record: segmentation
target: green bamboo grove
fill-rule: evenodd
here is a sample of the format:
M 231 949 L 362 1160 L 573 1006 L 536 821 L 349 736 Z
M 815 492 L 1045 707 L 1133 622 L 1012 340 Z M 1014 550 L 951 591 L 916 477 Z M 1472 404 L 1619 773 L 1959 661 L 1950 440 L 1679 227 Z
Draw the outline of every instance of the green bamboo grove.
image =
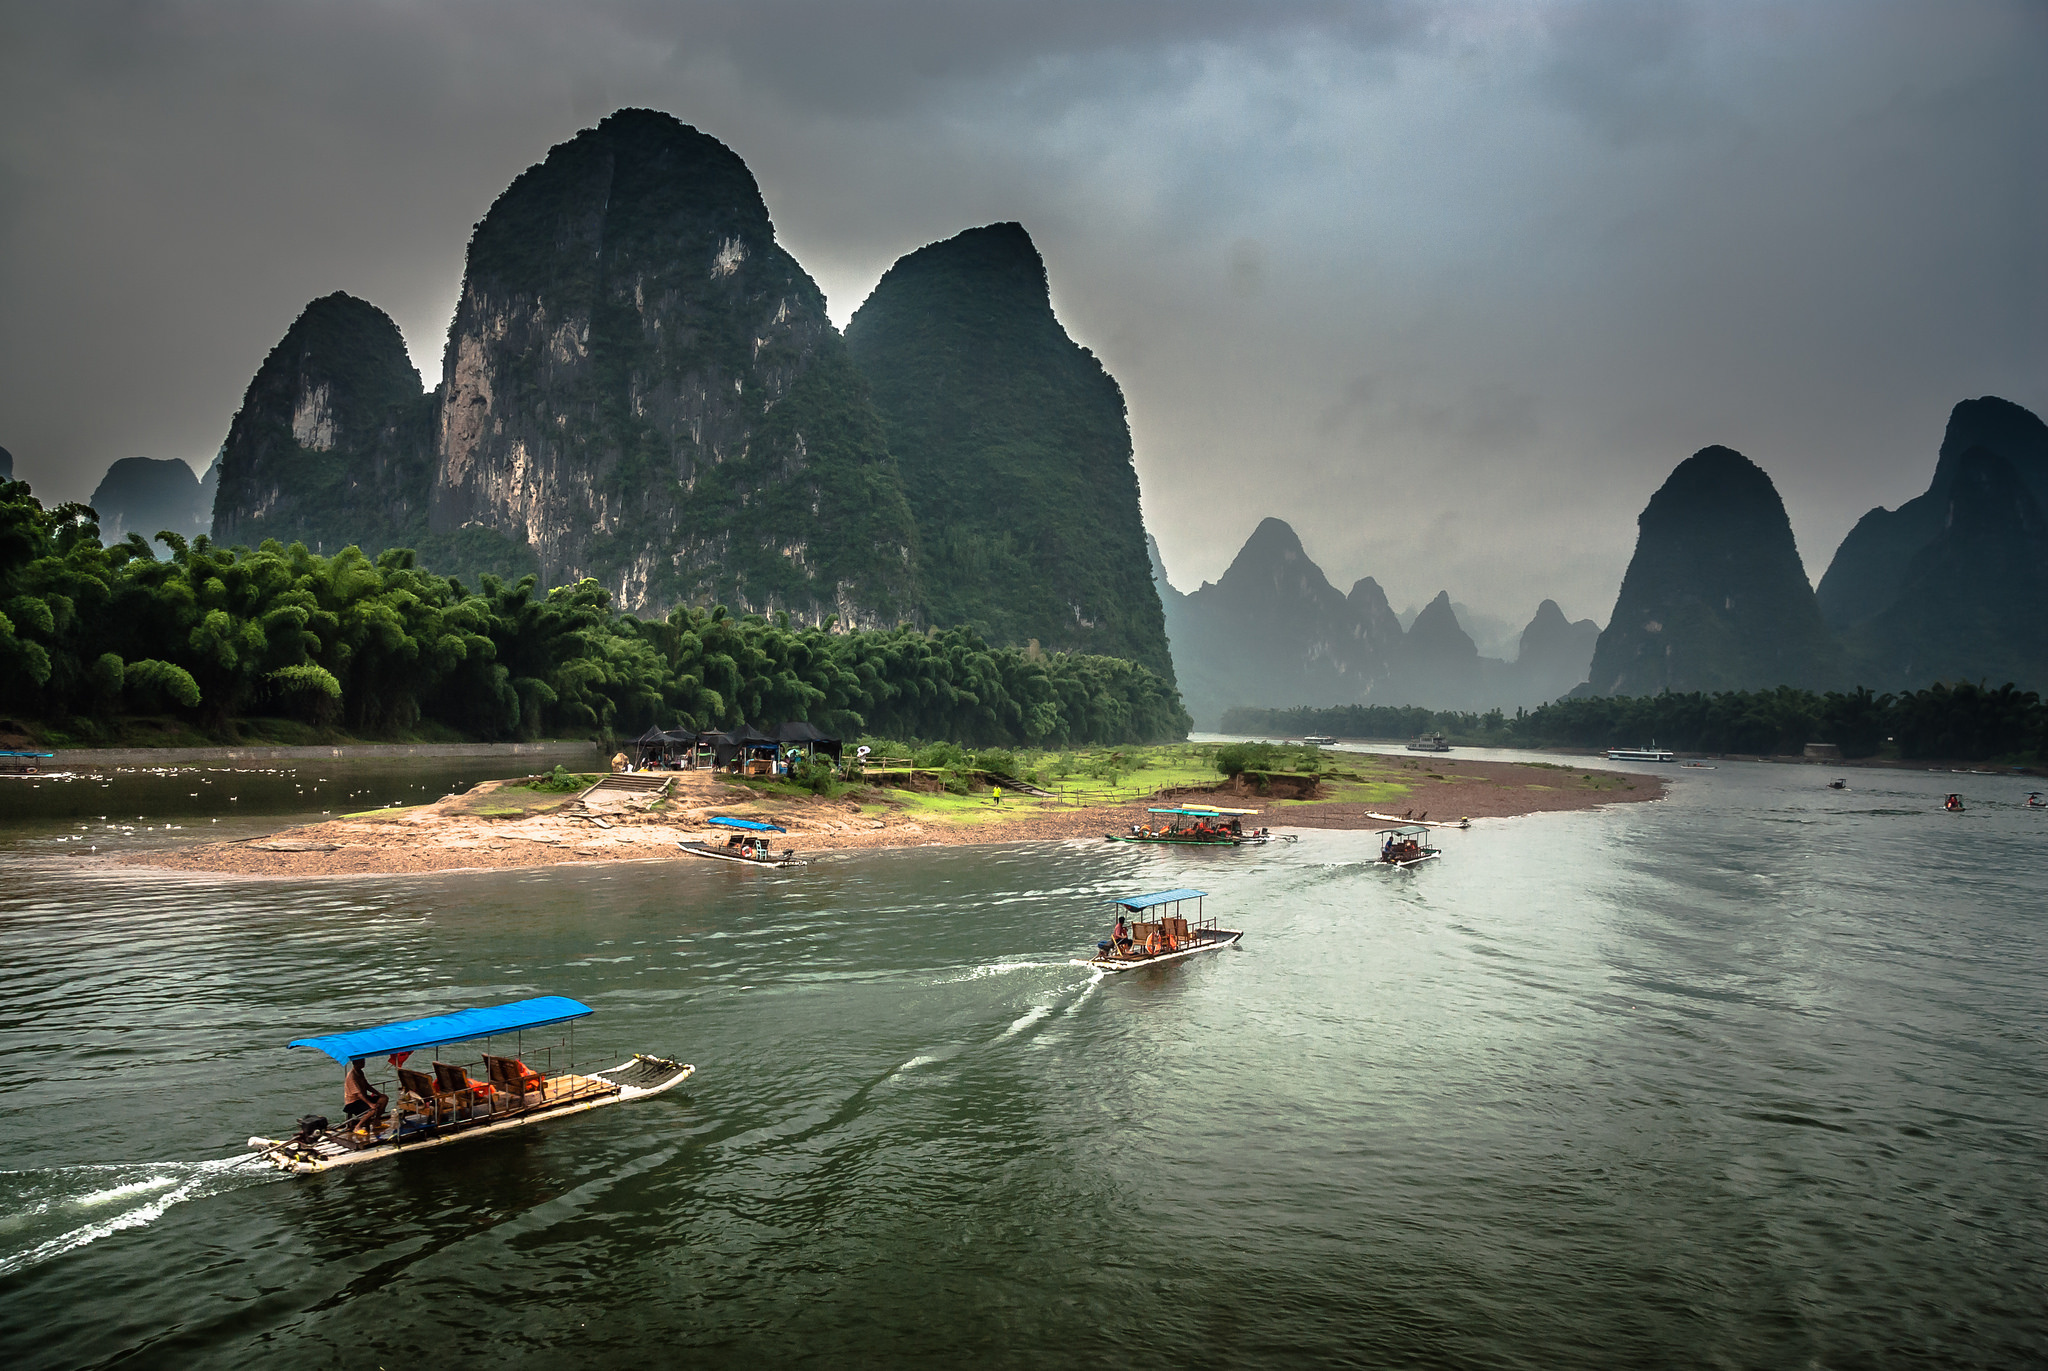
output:
M 594 580 L 536 593 L 532 576 L 511 584 L 484 575 L 474 586 L 421 569 L 411 551 L 395 548 L 372 560 L 353 547 L 329 558 L 270 540 L 254 550 L 159 534 L 166 556 L 139 535 L 103 548 L 94 510 L 74 503 L 46 510 L 23 482 L 0 482 L 0 709 L 16 719 L 60 723 L 87 734 L 121 716 L 173 716 L 220 735 L 247 717 L 290 718 L 363 736 L 401 735 L 430 722 L 480 740 L 632 735 L 650 725 L 713 728 L 802 718 L 832 731 L 972 744 L 1044 747 L 1147 742 L 1183 737 L 1190 725 L 1173 685 L 1146 667 L 1113 657 L 991 647 L 970 629 L 834 632 L 708 608 L 681 608 L 649 622 L 617 611 Z

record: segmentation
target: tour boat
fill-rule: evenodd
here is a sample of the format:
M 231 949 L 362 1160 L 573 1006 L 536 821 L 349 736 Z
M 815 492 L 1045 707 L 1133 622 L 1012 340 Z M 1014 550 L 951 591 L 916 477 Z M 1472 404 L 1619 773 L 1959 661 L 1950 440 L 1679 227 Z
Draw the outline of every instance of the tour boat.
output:
M 1306 735 L 1301 739 L 1304 744 L 1318 747 L 1335 745 L 1339 740 L 1333 735 Z
M 1132 824 L 1127 834 L 1104 833 L 1105 841 L 1129 843 L 1231 847 L 1265 844 L 1270 841 L 1295 841 L 1294 835 L 1274 835 L 1263 828 L 1245 832 L 1240 819 L 1245 816 L 1258 814 L 1258 810 L 1192 806 L 1150 807 L 1147 813 L 1174 816 L 1156 828 L 1141 824 Z
M 1126 941 L 1119 945 L 1113 937 L 1098 941 L 1096 955 L 1090 959 L 1075 959 L 1075 963 L 1113 974 L 1184 960 L 1197 955 L 1236 945 L 1243 938 L 1243 931 L 1218 928 L 1216 919 L 1201 916 L 1201 902 L 1207 892 L 1191 889 L 1175 889 L 1110 901 L 1120 916 L 1128 916 Z M 1181 905 L 1190 899 L 1198 904 L 1193 922 L 1181 916 Z M 1166 912 L 1140 923 L 1135 916 L 1164 907 Z
M 1670 750 L 1657 748 L 1653 745 L 1648 748 L 1617 748 L 1609 749 L 1606 755 L 1609 760 L 1670 763 L 1675 760 L 1675 753 Z
M 397 1071 L 395 1100 L 388 1098 L 385 1107 L 333 1126 L 326 1116 L 302 1116 L 297 1131 L 285 1138 L 249 1137 L 248 1146 L 281 1171 L 311 1174 L 503 1132 L 532 1123 L 664 1093 L 694 1074 L 695 1066 L 640 1053 L 614 1067 L 584 1075 L 572 1067 L 573 1028 L 558 1042 L 528 1052 L 522 1038 L 526 1032 L 574 1022 L 595 1012 L 573 998 L 544 996 L 486 1008 L 475 1008 L 347 1032 L 293 1040 L 288 1046 L 314 1048 L 346 1067 L 353 1060 L 384 1056 Z M 430 1071 L 408 1069 L 402 1064 L 418 1050 L 479 1043 L 486 1080 L 471 1078 L 468 1062 L 452 1063 L 430 1058 Z M 513 1056 L 492 1055 L 492 1039 L 514 1037 Z M 541 1060 L 545 1069 L 535 1070 L 527 1057 Z M 553 1069 L 558 1045 L 564 1065 Z
M 1453 749 L 1440 732 L 1420 736 L 1406 745 L 1407 750 L 1419 752 L 1442 753 L 1448 752 Z
M 1431 830 L 1424 824 L 1407 824 L 1383 831 L 1380 855 L 1375 859 L 1376 863 L 1403 869 L 1408 869 L 1441 857 L 1441 850 L 1425 842 Z
M 720 816 L 709 821 L 712 826 L 737 830 L 723 845 L 691 841 L 678 841 L 677 846 L 691 855 L 763 866 L 788 866 L 802 864 L 791 849 L 786 848 L 778 853 L 771 850 L 766 833 L 787 833 L 781 826 L 758 821 Z

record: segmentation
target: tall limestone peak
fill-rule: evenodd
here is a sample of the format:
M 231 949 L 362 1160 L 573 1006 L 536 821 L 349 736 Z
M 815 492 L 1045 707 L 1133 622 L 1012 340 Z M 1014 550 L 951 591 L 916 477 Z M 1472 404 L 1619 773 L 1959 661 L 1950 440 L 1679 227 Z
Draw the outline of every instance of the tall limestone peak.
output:
M 5 447 L 0 447 L 0 481 L 12 480 L 14 471 L 14 460 L 12 454 Z
M 1544 599 L 1521 635 L 1514 669 L 1528 696 L 1543 702 L 1563 696 L 1587 678 L 1588 667 L 1597 644 L 1600 628 L 1591 620 L 1569 621 L 1555 600 Z
M 1372 576 L 1361 578 L 1354 583 L 1345 600 L 1359 624 L 1361 636 L 1380 650 L 1399 643 L 1404 634 L 1398 615 L 1392 610 L 1383 587 Z
M 1477 646 L 1459 621 L 1447 591 L 1441 591 L 1420 613 L 1407 631 L 1407 648 L 1411 660 L 1468 669 L 1479 657 Z
M 1838 632 L 1872 619 L 1898 600 L 1910 561 L 1940 532 L 1946 515 L 1948 489 L 1965 454 L 1978 447 L 2005 458 L 2037 502 L 2048 509 L 2048 426 L 2026 408 L 2000 398 L 1987 396 L 1961 402 L 1952 409 L 1928 492 L 1892 510 L 1873 508 L 1855 526 L 1838 549 L 1817 590 L 1824 618 Z
M 622 110 L 557 147 L 513 182 L 476 227 L 444 359 L 430 523 L 438 534 L 485 528 L 534 550 L 546 584 L 594 576 L 630 611 L 715 601 L 750 610 L 785 609 L 804 622 L 892 623 L 913 609 L 912 522 L 881 426 L 814 282 L 778 243 L 756 182 L 738 155 L 709 135 L 654 110 Z
M 1599 693 L 1631 695 L 1678 691 L 1833 685 L 1842 673 L 1839 649 L 1827 633 L 1802 566 L 1783 504 L 1768 476 L 1744 455 L 1714 445 L 1681 462 L 1640 515 L 1638 543 L 1607 628 L 1597 642 L 1589 682 Z
M 1163 606 L 1150 572 L 1123 393 L 1095 356 L 1070 338 L 1052 309 L 1045 264 L 1022 225 L 998 222 L 910 252 L 891 267 L 849 322 L 845 343 L 869 382 L 916 521 L 925 612 L 932 623 L 973 625 L 993 641 L 1129 657 L 1172 677 Z
M 308 304 L 256 371 L 217 460 L 218 484 L 212 511 L 212 535 L 219 541 L 252 545 L 270 537 L 331 552 L 356 543 L 374 552 L 424 532 L 424 501 L 431 462 L 430 429 L 431 407 L 395 322 L 373 304 L 337 291 Z
M 110 544 L 124 540 L 131 531 L 150 541 L 162 530 L 188 537 L 207 530 L 211 511 L 202 505 L 204 489 L 188 464 L 181 460 L 132 457 L 114 461 L 94 491 L 89 505 L 98 515 L 102 540 Z
M 1875 686 L 1911 690 L 1938 679 L 2013 682 L 2030 689 L 2048 689 L 2048 517 L 2018 465 L 1988 446 L 1977 445 L 1944 460 L 1945 480 L 1940 481 L 1938 531 L 1907 562 L 1893 604 L 1850 632 L 1849 645 Z

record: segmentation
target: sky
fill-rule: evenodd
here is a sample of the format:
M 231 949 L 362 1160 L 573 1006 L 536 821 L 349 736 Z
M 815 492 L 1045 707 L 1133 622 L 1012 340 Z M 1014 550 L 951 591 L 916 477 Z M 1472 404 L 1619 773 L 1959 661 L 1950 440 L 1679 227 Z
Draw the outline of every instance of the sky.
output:
M 1634 543 L 1636 515 L 1677 462 L 1712 442 L 1742 450 L 1775 478 L 1814 581 L 1858 516 L 1924 490 L 1950 406 L 1989 393 L 2048 412 L 2048 3 L 1590 0 L 1585 3 L 1248 3 L 1244 0 L 543 2 L 0 0 L 0 442 L 45 501 L 87 498 L 110 463 L 128 455 L 210 462 L 256 368 L 306 302 L 340 288 L 392 314 L 429 386 L 436 383 L 470 229 L 514 175 L 616 107 L 657 107 L 722 139 L 755 171 L 782 241 L 821 284 L 841 325 L 896 257 L 973 225 L 1017 219 L 1044 253 L 1059 317 L 1124 387 L 1148 526 L 1182 590 L 1219 576 L 1261 517 L 1285 518 L 1339 589 L 1374 575 L 1399 609 L 1437 593 L 1518 624 L 1546 597 L 1604 624 Z

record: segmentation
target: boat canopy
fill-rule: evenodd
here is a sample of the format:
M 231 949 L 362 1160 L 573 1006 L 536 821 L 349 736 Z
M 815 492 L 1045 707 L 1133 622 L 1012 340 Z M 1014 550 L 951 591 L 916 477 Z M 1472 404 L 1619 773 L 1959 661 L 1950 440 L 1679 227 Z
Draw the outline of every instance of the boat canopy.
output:
M 569 1021 L 593 1014 L 588 1006 L 564 996 L 543 996 L 491 1007 L 465 1009 L 444 1014 L 331 1035 L 293 1040 L 289 1047 L 312 1047 L 345 1064 L 352 1058 L 395 1053 L 450 1042 L 466 1041 Z
M 1377 831 L 1383 836 L 1388 835 L 1412 835 L 1425 836 L 1431 833 L 1431 826 L 1424 824 L 1407 824 Z
M 1181 807 L 1150 807 L 1147 812 L 1163 814 L 1177 814 L 1198 817 L 1241 816 L 1258 814 L 1259 810 L 1197 806 L 1185 806 Z
M 1204 897 L 1206 892 L 1193 889 L 1178 889 L 1112 900 L 1115 905 L 1136 912 L 1187 899 Z
M 709 820 L 710 825 L 762 832 L 787 833 L 786 828 L 770 823 L 735 817 L 717 816 Z

